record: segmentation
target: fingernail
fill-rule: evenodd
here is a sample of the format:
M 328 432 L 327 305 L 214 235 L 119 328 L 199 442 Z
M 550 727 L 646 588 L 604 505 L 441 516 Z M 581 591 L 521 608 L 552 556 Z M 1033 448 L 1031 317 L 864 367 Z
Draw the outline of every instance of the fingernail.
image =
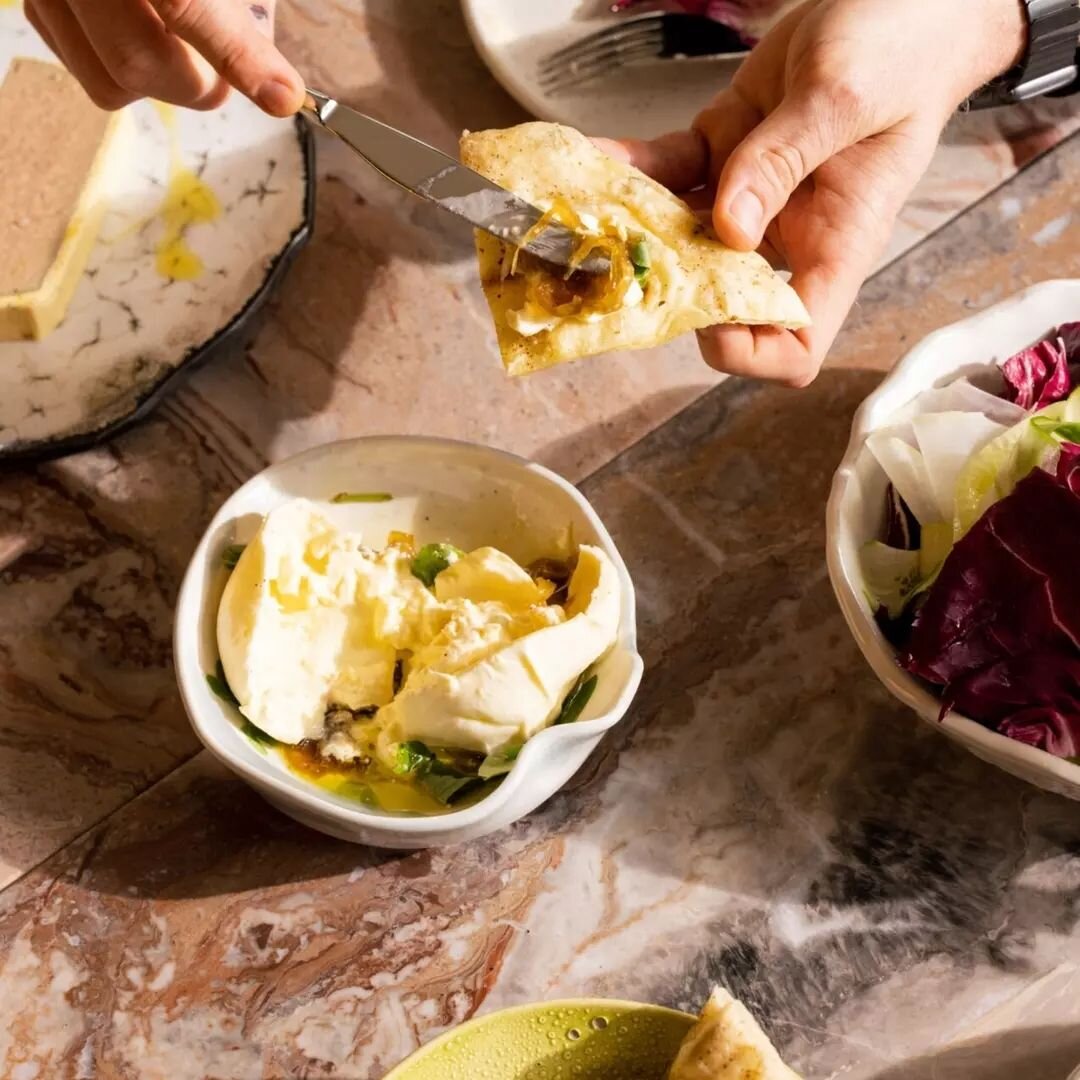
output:
M 255 93 L 255 100 L 260 107 L 275 116 L 286 116 L 296 111 L 300 104 L 300 98 L 295 88 L 289 84 L 275 79 L 262 84 Z
M 735 196 L 729 205 L 729 215 L 742 232 L 751 240 L 758 240 L 763 230 L 764 207 L 758 196 L 752 191 L 744 189 Z

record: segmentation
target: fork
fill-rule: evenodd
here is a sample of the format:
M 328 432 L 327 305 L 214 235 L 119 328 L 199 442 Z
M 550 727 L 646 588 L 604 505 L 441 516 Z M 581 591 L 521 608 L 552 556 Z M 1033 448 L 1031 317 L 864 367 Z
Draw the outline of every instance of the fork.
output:
M 721 58 L 741 57 L 750 50 L 738 32 L 708 17 L 667 13 L 644 15 L 615 23 L 551 53 L 539 62 L 539 83 L 544 92 L 553 94 L 603 76 L 635 62 L 648 59 L 707 56 Z

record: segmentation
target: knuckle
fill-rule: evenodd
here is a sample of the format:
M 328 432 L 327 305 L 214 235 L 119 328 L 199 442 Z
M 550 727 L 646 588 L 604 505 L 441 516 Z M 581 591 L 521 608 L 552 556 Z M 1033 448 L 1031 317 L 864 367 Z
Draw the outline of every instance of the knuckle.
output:
M 182 30 L 190 27 L 198 21 L 198 7 L 197 0 L 154 0 L 154 5 L 159 16 L 169 29 L 178 29 Z
M 232 40 L 223 43 L 217 55 L 215 66 L 228 82 L 242 89 L 253 90 L 255 87 L 249 85 L 252 81 L 250 74 L 255 65 L 255 52 L 245 40 Z
M 94 84 L 85 86 L 86 93 L 96 106 L 107 111 L 116 111 L 132 103 L 136 99 L 136 95 L 128 92 L 119 86 L 107 86 Z
M 798 73 L 806 90 L 808 98 L 819 104 L 831 118 L 844 122 L 858 116 L 864 109 L 868 99 L 865 74 L 852 64 L 850 58 L 845 54 L 838 55 L 828 50 L 822 50 L 809 58 L 804 69 Z
M 786 192 L 793 191 L 807 176 L 807 162 L 802 150 L 791 142 L 781 142 L 764 147 L 757 156 L 757 168 L 768 184 L 777 191 Z
M 153 85 L 159 64 L 155 57 L 144 49 L 128 45 L 119 48 L 109 64 L 109 73 L 121 89 L 140 94 L 145 93 Z
M 842 74 L 832 80 L 824 89 L 825 102 L 834 119 L 840 122 L 841 126 L 846 126 L 864 111 L 866 95 L 857 78 L 847 74 Z

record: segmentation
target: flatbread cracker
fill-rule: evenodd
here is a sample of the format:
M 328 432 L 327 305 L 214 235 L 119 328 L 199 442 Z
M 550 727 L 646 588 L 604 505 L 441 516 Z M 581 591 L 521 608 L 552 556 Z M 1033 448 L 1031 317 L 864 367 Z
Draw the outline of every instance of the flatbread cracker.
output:
M 583 311 L 530 334 L 522 334 L 507 321 L 526 308 L 528 273 L 547 273 L 536 264 L 505 277 L 513 250 L 487 233 L 477 231 L 476 242 L 482 284 L 495 324 L 502 358 L 509 374 L 518 375 L 609 350 L 656 346 L 689 331 L 720 323 L 739 323 L 797 328 L 809 325 L 809 317 L 799 297 L 758 254 L 737 252 L 721 244 L 683 201 L 638 170 L 605 154 L 576 129 L 535 121 L 507 129 L 465 133 L 460 143 L 462 162 L 544 210 L 556 203 L 597 220 L 602 233 L 645 242 L 650 264 L 641 284 L 643 295 L 634 306 L 622 306 L 600 317 Z
M 668 1075 L 668 1080 L 800 1080 L 799 1076 L 784 1063 L 768 1038 L 746 1008 L 725 990 L 716 987 L 695 1024 L 685 1038 Z

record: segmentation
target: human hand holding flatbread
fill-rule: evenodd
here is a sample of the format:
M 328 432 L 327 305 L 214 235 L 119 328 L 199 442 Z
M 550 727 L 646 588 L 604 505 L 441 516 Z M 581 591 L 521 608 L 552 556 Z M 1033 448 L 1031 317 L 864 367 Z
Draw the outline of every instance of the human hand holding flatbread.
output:
M 801 301 L 758 253 L 734 251 L 719 242 L 697 215 L 668 189 L 630 165 L 607 154 L 579 132 L 556 124 L 528 123 L 510 129 L 466 133 L 461 140 L 462 162 L 513 192 L 587 238 L 580 249 L 581 257 L 598 248 L 610 257 L 610 275 L 567 274 L 478 231 L 476 238 L 481 281 L 492 314 L 504 363 L 511 375 L 520 375 L 563 362 L 616 349 L 635 349 L 658 345 L 688 331 L 726 322 L 802 327 L 809 321 Z
M 929 164 L 944 125 L 968 95 L 1015 63 L 1024 50 L 1025 32 L 1021 3 L 1004 0 L 807 0 L 766 33 L 736 73 L 730 86 L 685 130 L 647 142 L 631 140 L 606 144 L 609 151 L 711 211 L 719 238 L 738 250 L 761 249 L 792 272 L 791 283 L 809 309 L 812 326 L 791 331 L 719 325 L 698 333 L 704 359 L 720 371 L 801 386 L 813 380 L 865 280 L 885 252 L 899 211 Z

